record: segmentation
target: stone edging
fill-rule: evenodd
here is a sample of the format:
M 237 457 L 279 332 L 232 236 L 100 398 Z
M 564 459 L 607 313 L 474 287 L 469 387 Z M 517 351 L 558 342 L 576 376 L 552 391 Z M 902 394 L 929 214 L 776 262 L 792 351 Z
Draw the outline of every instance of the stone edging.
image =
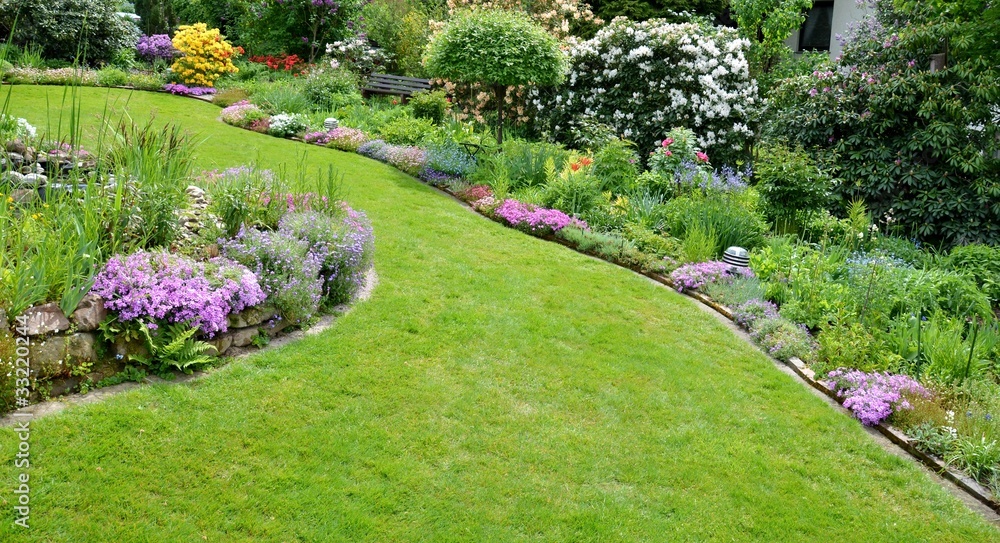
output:
M 339 318 L 346 314 L 360 302 L 368 300 L 378 282 L 378 276 L 373 266 L 365 275 L 365 281 L 357 295 L 350 303 L 340 305 L 334 308 L 334 313 L 323 317 L 313 327 L 284 333 L 290 325 L 282 324 L 267 326 L 267 319 L 262 317 L 258 325 L 245 324 L 256 320 L 259 315 L 250 316 L 248 321 L 245 312 L 230 316 L 230 323 L 244 324 L 239 330 L 231 330 L 218 338 L 206 341 L 217 350 L 213 355 L 221 358 L 225 355 L 237 359 L 257 353 L 277 348 L 303 337 L 317 334 L 329 328 Z M 138 388 L 146 384 L 169 383 L 183 383 L 209 375 L 218 368 L 206 371 L 197 371 L 190 374 L 177 374 L 173 380 L 166 380 L 154 375 L 146 376 L 142 382 L 127 382 L 104 388 L 94 389 L 84 394 L 77 393 L 67 394 L 13 411 L 0 418 L 0 427 L 15 425 L 15 416 L 28 414 L 39 416 L 55 413 L 70 405 L 94 403 L 112 395 Z M 269 344 L 261 348 L 249 348 L 251 338 L 257 335 L 259 330 L 264 330 L 269 337 L 274 338 Z M 64 386 L 64 390 L 71 390 L 81 379 L 67 378 L 73 382 Z M 246 340 L 233 337 L 252 329 L 253 335 L 244 333 Z M 101 373 L 100 378 L 112 375 L 122 368 L 112 365 L 115 371 L 109 374 Z M 254 308 L 261 315 L 265 315 L 269 312 L 258 307 Z M 123 349 L 126 347 L 115 344 L 113 349 Z

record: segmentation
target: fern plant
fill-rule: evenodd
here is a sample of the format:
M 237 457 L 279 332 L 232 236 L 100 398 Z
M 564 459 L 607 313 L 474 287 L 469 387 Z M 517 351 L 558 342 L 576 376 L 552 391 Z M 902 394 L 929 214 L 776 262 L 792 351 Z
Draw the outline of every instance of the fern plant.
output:
M 203 341 L 193 339 L 198 330 L 183 323 L 173 323 L 151 330 L 146 322 L 140 322 L 139 331 L 150 353 L 149 357 L 134 354 L 133 358 L 141 364 L 149 366 L 158 373 L 164 373 L 173 368 L 190 373 L 194 366 L 202 365 L 210 362 L 212 358 L 206 354 L 212 347 Z

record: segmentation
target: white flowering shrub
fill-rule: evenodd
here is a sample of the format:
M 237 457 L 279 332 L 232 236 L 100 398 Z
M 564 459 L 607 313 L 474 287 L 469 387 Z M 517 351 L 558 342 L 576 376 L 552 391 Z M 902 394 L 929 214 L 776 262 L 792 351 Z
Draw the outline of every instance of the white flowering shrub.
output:
M 290 137 L 304 132 L 309 129 L 308 120 L 303 115 L 297 114 L 281 113 L 271 117 L 268 126 L 268 134 L 279 137 Z
M 37 135 L 37 131 L 35 127 L 30 124 L 26 119 L 0 114 L 0 140 L 17 139 L 23 140 L 30 139 L 34 139 Z
M 537 110 L 536 121 L 540 130 L 551 137 L 574 144 L 570 135 L 574 127 L 585 120 L 609 125 L 642 148 L 652 148 L 674 127 L 685 127 L 694 131 L 699 145 L 714 156 L 726 157 L 743 148 L 752 131 L 748 126 L 748 118 L 758 103 L 756 83 L 750 78 L 745 54 L 750 44 L 731 29 L 696 23 L 669 24 L 659 19 L 636 23 L 617 17 L 592 39 L 571 45 L 569 75 L 565 83 L 551 91 L 533 90 L 530 104 Z

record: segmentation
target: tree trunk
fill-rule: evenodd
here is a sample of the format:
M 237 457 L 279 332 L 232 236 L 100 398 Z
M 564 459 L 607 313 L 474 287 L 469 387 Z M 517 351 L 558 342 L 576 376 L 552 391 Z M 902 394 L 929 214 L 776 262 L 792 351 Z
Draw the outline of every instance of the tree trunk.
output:
M 502 145 L 503 129 L 503 110 L 505 95 L 506 97 L 507 87 L 502 85 L 494 85 L 494 91 L 497 104 L 498 121 L 497 132 L 497 143 Z

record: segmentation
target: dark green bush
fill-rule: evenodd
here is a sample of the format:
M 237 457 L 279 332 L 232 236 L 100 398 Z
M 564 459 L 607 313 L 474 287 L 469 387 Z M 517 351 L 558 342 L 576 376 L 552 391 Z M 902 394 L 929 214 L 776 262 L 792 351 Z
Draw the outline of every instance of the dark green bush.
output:
M 425 119 L 416 119 L 405 116 L 400 116 L 379 129 L 379 136 L 388 143 L 399 145 L 416 145 L 422 143 L 434 130 L 434 125 L 429 121 Z
M 434 91 L 423 91 L 412 94 L 409 104 L 415 117 L 419 119 L 426 119 L 435 124 L 440 124 L 445 118 L 448 111 L 449 105 L 445 91 L 441 90 Z
M 341 102 L 337 97 L 341 95 L 358 94 L 358 81 L 356 75 L 345 69 L 324 69 L 311 72 L 302 83 L 302 92 L 312 104 L 312 109 L 316 111 L 331 111 Z
M 955 247 L 945 260 L 946 264 L 950 269 L 966 275 L 978 285 L 994 306 L 1000 305 L 1000 248 L 992 247 L 980 244 L 972 244 Z
M 80 60 L 90 64 L 98 64 L 111 61 L 119 50 L 134 47 L 140 37 L 139 29 L 129 20 L 118 14 L 120 2 L 116 0 L 9 0 L 0 3 L 0 29 L 17 45 L 35 44 L 42 48 L 45 59 L 60 59 L 66 61 Z
M 802 148 L 792 149 L 780 144 L 762 146 L 759 150 L 754 166 L 757 188 L 764 200 L 766 213 L 770 219 L 779 225 L 799 225 L 817 213 L 825 209 L 830 204 L 830 192 L 833 187 L 833 181 L 830 176 L 818 167 L 810 156 Z

